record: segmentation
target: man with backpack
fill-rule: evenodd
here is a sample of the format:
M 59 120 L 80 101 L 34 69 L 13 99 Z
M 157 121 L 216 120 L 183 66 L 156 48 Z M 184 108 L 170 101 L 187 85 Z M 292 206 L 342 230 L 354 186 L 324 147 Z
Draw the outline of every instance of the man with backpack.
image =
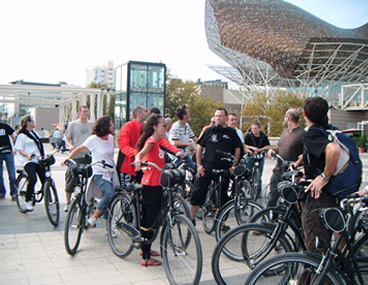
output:
M 361 163 L 359 157 L 355 157 L 357 152 L 356 145 L 350 143 L 350 139 L 346 135 L 341 133 L 336 136 L 330 135 L 336 128 L 328 124 L 328 119 L 327 114 L 329 107 L 327 101 L 320 97 L 310 97 L 305 100 L 304 105 L 304 117 L 307 123 L 308 130 L 305 135 L 304 140 L 305 147 L 303 157 L 306 178 L 314 179 L 310 185 L 305 190 L 306 194 L 302 207 L 302 224 L 306 241 L 307 250 L 319 254 L 321 253 L 315 246 L 315 240 L 316 236 L 323 239 L 328 245 L 330 242 L 331 234 L 324 226 L 320 218 L 320 213 L 319 209 L 338 206 L 338 200 L 354 192 L 359 190 L 361 173 Z M 344 148 L 348 147 L 350 154 L 346 156 Z M 346 181 L 345 185 L 342 184 Z

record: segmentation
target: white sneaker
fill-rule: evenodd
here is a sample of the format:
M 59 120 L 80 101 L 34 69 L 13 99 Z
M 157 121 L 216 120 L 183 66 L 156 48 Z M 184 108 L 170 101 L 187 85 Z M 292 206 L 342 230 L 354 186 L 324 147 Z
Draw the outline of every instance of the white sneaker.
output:
M 30 212 L 34 210 L 32 203 L 32 201 L 28 201 L 26 207 L 26 211 L 29 211 Z
M 115 230 L 113 229 L 111 229 L 111 237 L 113 238 L 117 238 L 117 234 Z M 108 231 L 105 230 L 105 235 L 108 235 Z
M 96 218 L 92 217 L 90 218 L 89 218 L 87 222 L 89 227 L 96 227 Z
M 68 202 L 65 206 L 64 208 L 64 212 L 68 212 L 68 207 L 69 209 L 70 202 Z

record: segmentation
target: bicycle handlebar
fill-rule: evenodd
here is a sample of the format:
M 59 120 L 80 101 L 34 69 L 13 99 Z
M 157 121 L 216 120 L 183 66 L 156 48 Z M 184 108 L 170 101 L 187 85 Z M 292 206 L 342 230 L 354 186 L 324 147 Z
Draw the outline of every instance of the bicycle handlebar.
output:
M 358 203 L 360 203 L 359 208 L 358 206 L 357 211 L 364 211 L 368 210 L 368 196 L 361 196 L 357 193 L 352 193 L 354 194 L 349 195 L 345 198 L 340 201 L 340 204 L 341 208 L 345 209 L 348 205 L 352 205 Z
M 230 158 L 233 162 L 234 161 L 236 160 L 235 156 L 234 156 L 230 153 L 219 150 L 216 150 L 216 152 L 223 155 L 224 156 L 226 157 L 224 158 L 220 158 L 222 159 L 230 161 Z
M 156 164 L 152 162 L 145 161 L 141 161 L 141 166 L 146 167 L 148 167 L 145 169 L 150 169 L 149 166 L 153 166 L 157 169 L 162 172 L 164 170 L 161 168 Z M 133 163 L 131 163 L 131 166 L 135 166 L 135 164 Z
M 115 167 L 105 162 L 105 160 L 100 160 L 102 161 L 97 161 L 90 164 L 90 166 L 92 166 L 96 164 L 99 164 L 103 166 L 103 168 L 107 168 L 106 167 L 113 169 L 111 168 Z M 72 159 L 66 159 L 63 163 L 69 167 L 72 165 L 78 164 Z

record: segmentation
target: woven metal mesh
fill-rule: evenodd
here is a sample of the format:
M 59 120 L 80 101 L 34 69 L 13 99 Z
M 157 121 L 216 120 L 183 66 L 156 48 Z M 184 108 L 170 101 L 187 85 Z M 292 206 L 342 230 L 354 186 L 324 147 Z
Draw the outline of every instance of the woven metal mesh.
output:
M 301 85 L 307 89 L 313 87 L 328 93 L 342 82 L 352 82 L 367 81 L 368 75 L 368 24 L 356 29 L 340 29 L 320 19 L 300 8 L 281 0 L 206 0 L 205 25 L 208 44 L 212 51 L 238 70 L 241 77 L 256 84 L 262 81 L 274 86 L 297 87 Z

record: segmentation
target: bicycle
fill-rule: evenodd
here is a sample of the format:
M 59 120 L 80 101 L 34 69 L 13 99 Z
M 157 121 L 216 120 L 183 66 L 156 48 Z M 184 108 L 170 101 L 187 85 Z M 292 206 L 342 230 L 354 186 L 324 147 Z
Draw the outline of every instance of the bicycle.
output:
M 263 152 L 250 154 L 245 155 L 253 160 L 253 166 L 251 170 L 251 177 L 249 181 L 247 182 L 249 183 L 248 192 L 249 195 L 251 200 L 255 201 L 258 199 L 259 191 L 261 187 L 260 183 L 261 177 L 260 171 L 261 173 L 260 167 L 261 163 L 264 158 L 265 154 L 264 150 Z
M 64 245 L 67 253 L 73 256 L 78 250 L 82 235 L 84 230 L 88 228 L 87 221 L 94 213 L 96 206 L 96 202 L 94 198 L 87 202 L 86 192 L 88 179 L 93 175 L 92 166 L 95 164 L 100 164 L 104 167 L 114 168 L 103 161 L 97 161 L 91 164 L 77 164 L 72 160 L 68 159 L 64 162 L 67 166 L 72 168 L 74 177 L 78 177 L 78 182 L 74 189 L 74 195 L 69 207 L 66 219 L 64 231 Z
M 251 200 L 246 196 L 247 188 L 247 181 L 251 175 L 249 170 L 246 166 L 244 157 L 242 158 L 234 169 L 233 172 L 234 177 L 233 182 L 233 190 L 232 197 L 234 198 L 227 202 L 219 211 L 215 225 L 215 232 L 216 240 L 218 241 L 222 238 L 223 234 L 227 232 L 232 228 L 234 228 L 241 224 L 247 223 L 250 218 L 257 213 L 261 212 L 264 208 L 262 206 Z M 222 152 L 223 155 L 229 157 L 234 161 L 235 157 L 229 153 Z
M 261 262 L 266 258 L 274 255 L 278 256 L 282 252 L 287 252 L 303 250 L 306 248 L 301 229 L 301 223 L 300 218 L 296 204 L 301 199 L 298 195 L 301 189 L 303 191 L 310 181 L 301 181 L 297 185 L 281 183 L 279 190 L 282 197 L 289 205 L 286 209 L 279 214 L 272 216 L 268 216 L 272 211 L 268 212 L 266 209 L 256 214 L 261 217 L 262 223 L 249 223 L 241 225 L 230 231 L 219 241 L 214 250 L 212 258 L 212 270 L 215 280 L 220 284 L 229 284 L 238 283 L 246 277 L 243 275 L 250 272 L 246 269 L 253 270 Z M 229 267 L 228 258 L 233 261 Z
M 342 200 L 340 204 L 340 208 L 333 208 L 321 209 L 320 217 L 326 228 L 339 234 L 332 246 L 317 237 L 316 242 L 316 246 L 323 254 L 319 255 L 307 252 L 303 253 L 287 253 L 267 260 L 260 264 L 249 276 L 245 284 L 261 284 L 265 283 L 280 284 L 313 284 L 366 284 L 364 278 L 367 279 L 367 272 L 368 258 L 363 250 L 368 243 L 368 226 L 366 222 L 360 226 L 363 232 L 358 239 L 352 239 L 351 235 L 348 230 L 348 225 L 351 218 L 349 208 L 358 207 L 357 211 L 368 211 L 368 197 L 356 197 L 353 195 Z M 339 248 L 344 244 L 343 249 Z
M 128 256 L 134 248 L 140 249 L 144 243 L 148 244 L 153 242 L 157 237 L 161 224 L 162 228 L 160 239 L 161 257 L 162 255 L 165 272 L 170 284 L 185 283 L 198 284 L 200 280 L 203 265 L 202 248 L 198 234 L 194 226 L 189 218 L 181 213 L 180 208 L 175 201 L 174 195 L 179 189 L 185 178 L 184 170 L 170 169 L 163 170 L 155 164 L 150 162 L 142 162 L 142 166 L 147 167 L 155 167 L 162 172 L 160 182 L 164 190 L 164 195 L 159 214 L 152 226 L 149 230 L 153 230 L 153 237 L 149 240 L 142 238 L 140 221 L 141 217 L 141 210 L 140 197 L 143 186 L 138 184 L 127 184 L 126 190 L 115 198 L 111 203 L 110 212 L 108 223 L 108 238 L 111 249 L 115 254 L 121 258 Z M 113 233 L 117 235 L 114 238 Z
M 48 155 L 44 158 L 39 157 L 38 162 L 40 166 L 44 168 L 45 172 L 45 178 L 43 187 L 39 190 L 34 192 L 32 195 L 32 201 L 33 207 L 36 203 L 40 203 L 44 199 L 45 210 L 49 221 L 54 227 L 58 226 L 60 217 L 60 206 L 58 194 L 55 182 L 52 177 L 51 169 L 51 165 L 55 164 L 55 159 L 54 155 L 57 151 L 57 150 L 52 153 Z M 25 170 L 21 169 L 22 170 L 17 170 L 18 175 L 16 179 L 15 184 L 17 191 L 16 198 L 18 210 L 22 213 L 27 213 L 26 204 L 26 195 L 28 184 L 28 176 Z M 35 155 L 31 156 L 35 158 Z

